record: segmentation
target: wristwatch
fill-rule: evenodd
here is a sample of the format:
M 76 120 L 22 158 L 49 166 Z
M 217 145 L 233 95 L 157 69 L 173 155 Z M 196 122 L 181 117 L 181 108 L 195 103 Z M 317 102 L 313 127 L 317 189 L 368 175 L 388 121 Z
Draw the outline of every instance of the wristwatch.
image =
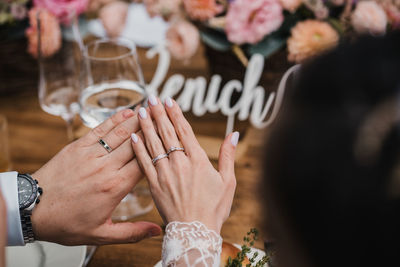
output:
M 22 230 L 24 240 L 25 244 L 27 243 L 31 243 L 35 241 L 35 237 L 32 226 L 31 219 L 32 211 L 36 205 L 40 202 L 39 196 L 43 194 L 43 190 L 38 185 L 38 181 L 34 179 L 28 174 L 18 174 L 17 178 L 18 190 L 18 196 L 20 213 Z

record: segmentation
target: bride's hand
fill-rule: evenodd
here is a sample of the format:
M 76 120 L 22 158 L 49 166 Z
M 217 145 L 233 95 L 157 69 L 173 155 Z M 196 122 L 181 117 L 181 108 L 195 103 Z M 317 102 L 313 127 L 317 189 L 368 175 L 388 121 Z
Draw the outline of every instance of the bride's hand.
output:
M 165 108 L 156 97 L 152 96 L 149 98 L 150 114 L 142 107 L 139 112 L 139 119 L 144 141 L 136 134 L 132 134 L 132 145 L 140 165 L 147 176 L 155 203 L 161 215 L 166 223 L 173 221 L 187 222 L 200 221 L 209 228 L 219 233 L 223 223 L 229 216 L 236 184 L 234 169 L 234 155 L 239 136 L 237 132 L 228 135 L 221 147 L 218 171 L 213 167 L 206 154 L 199 144 L 190 126 L 176 102 L 169 98 L 165 101 Z M 159 159 L 153 166 L 152 159 L 167 152 L 172 147 L 183 147 L 185 151 L 175 151 L 169 154 L 168 158 Z M 155 120 L 157 133 L 153 124 L 151 117 Z

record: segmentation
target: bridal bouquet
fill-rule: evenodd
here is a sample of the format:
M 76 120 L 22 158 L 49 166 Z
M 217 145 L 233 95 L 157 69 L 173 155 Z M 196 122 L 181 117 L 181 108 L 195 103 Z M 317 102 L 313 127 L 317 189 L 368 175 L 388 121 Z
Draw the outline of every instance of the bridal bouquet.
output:
M 301 62 L 311 57 L 336 46 L 343 39 L 351 38 L 361 34 L 383 35 L 389 29 L 400 28 L 400 0 L 143 0 L 150 15 L 160 15 L 171 22 L 167 37 L 171 54 L 178 59 L 187 59 L 195 53 L 200 40 L 214 49 L 220 51 L 232 50 L 245 65 L 248 57 L 255 53 L 259 53 L 267 57 L 286 46 L 288 51 L 288 60 L 294 62 Z

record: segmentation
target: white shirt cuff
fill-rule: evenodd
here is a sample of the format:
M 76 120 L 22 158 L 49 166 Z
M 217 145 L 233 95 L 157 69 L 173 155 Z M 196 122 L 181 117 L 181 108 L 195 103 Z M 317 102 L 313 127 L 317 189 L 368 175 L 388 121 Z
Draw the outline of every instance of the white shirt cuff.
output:
M 22 232 L 22 228 L 21 224 L 19 207 L 18 194 L 17 178 L 18 172 L 7 172 L 5 173 L 0 173 L 0 189 L 2 193 L 6 203 L 7 211 L 7 218 L 8 240 L 8 246 L 21 246 L 25 245 Z

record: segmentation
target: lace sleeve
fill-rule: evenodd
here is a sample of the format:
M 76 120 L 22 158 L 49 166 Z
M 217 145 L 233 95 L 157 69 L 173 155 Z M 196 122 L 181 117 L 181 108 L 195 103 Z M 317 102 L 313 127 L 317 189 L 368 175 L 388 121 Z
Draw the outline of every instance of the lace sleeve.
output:
M 180 222 L 171 222 L 167 225 L 163 242 L 162 255 L 162 267 L 176 267 L 180 266 L 191 267 L 219 267 L 220 263 L 220 258 L 222 246 L 222 238 L 214 231 L 208 229 L 203 223 L 195 221 L 197 222 L 184 223 Z

